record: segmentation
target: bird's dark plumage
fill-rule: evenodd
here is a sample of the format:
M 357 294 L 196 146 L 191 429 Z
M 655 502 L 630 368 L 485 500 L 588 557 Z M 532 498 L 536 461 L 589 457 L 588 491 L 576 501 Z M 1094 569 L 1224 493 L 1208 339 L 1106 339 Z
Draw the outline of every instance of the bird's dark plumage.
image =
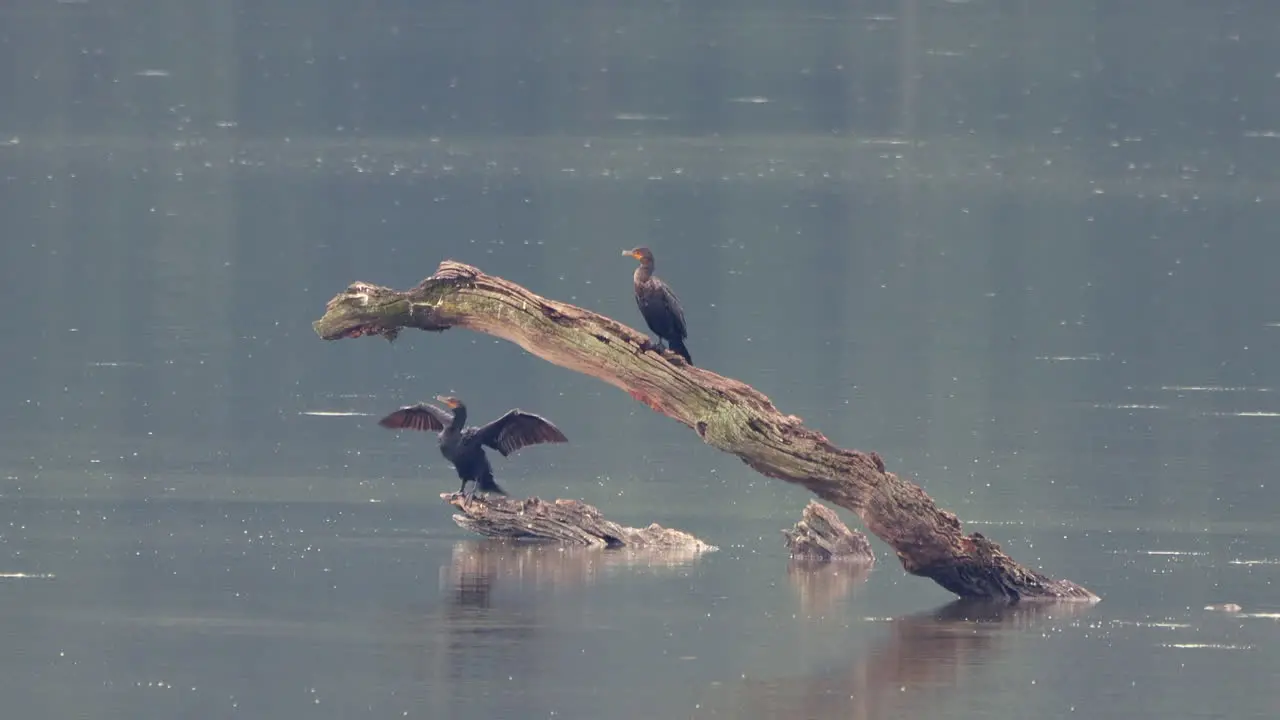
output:
M 691 356 L 684 343 L 687 333 L 683 310 L 678 298 L 668 285 L 653 274 L 655 265 L 653 253 L 646 247 L 638 247 L 621 253 L 641 261 L 634 274 L 633 283 L 637 305 L 648 326 L 659 338 L 659 350 L 664 339 L 672 350 L 682 356 L 688 364 L 692 365 Z
M 440 432 L 439 445 L 442 455 L 452 463 L 462 483 L 459 493 L 465 491 L 467 482 L 474 482 L 473 491 L 507 493 L 494 481 L 491 467 L 484 451 L 485 445 L 507 456 L 519 449 L 534 444 L 567 442 L 566 436 L 550 422 L 539 416 L 514 409 L 486 425 L 465 427 L 467 412 L 464 404 L 455 398 L 442 396 L 437 399 L 453 409 L 453 414 L 425 402 L 403 407 L 381 419 L 378 424 L 385 428 Z

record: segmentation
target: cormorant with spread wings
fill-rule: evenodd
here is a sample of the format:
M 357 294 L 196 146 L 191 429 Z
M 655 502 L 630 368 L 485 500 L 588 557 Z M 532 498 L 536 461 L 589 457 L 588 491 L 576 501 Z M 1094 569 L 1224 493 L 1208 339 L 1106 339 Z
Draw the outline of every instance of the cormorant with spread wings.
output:
M 494 480 L 491 466 L 484 450 L 485 445 L 506 456 L 525 446 L 544 443 L 565 443 L 568 439 L 558 428 L 540 416 L 514 409 L 486 425 L 466 427 L 467 407 L 455 397 L 437 396 L 437 400 L 448 406 L 452 413 L 427 403 L 405 406 L 381 419 L 378 424 L 387 428 L 439 432 L 439 449 L 443 456 L 453 464 L 462 483 L 459 492 L 464 492 L 468 482 L 473 482 L 472 495 L 477 491 L 507 494 Z

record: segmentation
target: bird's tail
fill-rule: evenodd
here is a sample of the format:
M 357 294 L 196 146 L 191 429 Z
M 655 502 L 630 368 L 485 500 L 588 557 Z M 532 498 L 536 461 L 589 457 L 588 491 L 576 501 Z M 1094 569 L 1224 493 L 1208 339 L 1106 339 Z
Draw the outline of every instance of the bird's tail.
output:
M 671 350 L 682 356 L 689 365 L 693 365 L 690 353 L 684 344 L 683 340 L 676 339 L 669 341 L 668 344 Z
M 478 491 L 487 493 L 489 492 L 503 495 L 507 495 L 506 491 L 501 488 L 495 481 L 491 472 L 486 472 L 479 477 L 476 482 Z

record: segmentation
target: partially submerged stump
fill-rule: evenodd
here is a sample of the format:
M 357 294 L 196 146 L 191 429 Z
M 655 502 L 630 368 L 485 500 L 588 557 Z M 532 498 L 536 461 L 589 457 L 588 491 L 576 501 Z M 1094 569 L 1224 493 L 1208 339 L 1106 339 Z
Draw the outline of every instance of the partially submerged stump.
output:
M 786 545 L 793 559 L 825 563 L 834 560 L 870 565 L 874 564 L 875 558 L 868 540 L 864 534 L 849 529 L 833 510 L 815 501 L 811 500 L 802 512 L 802 517 L 792 529 L 782 531 L 786 537 Z
M 1097 602 L 1097 595 L 1072 582 L 1052 578 L 1020 565 L 980 534 L 963 535 L 957 515 L 939 508 L 920 487 L 888 471 L 877 453 L 838 448 L 819 432 L 805 427 L 799 417 L 781 414 L 766 396 L 748 385 L 649 349 L 647 335 L 614 320 L 576 306 L 544 298 L 520 286 L 461 263 L 447 261 L 417 286 L 405 292 L 357 281 L 328 302 L 324 315 L 312 325 L 319 336 L 327 340 L 374 335 L 393 340 L 403 327 L 437 332 L 456 327 L 489 334 L 512 342 L 548 362 L 601 379 L 629 393 L 635 399 L 695 430 L 704 443 L 737 456 L 761 474 L 804 486 L 820 498 L 855 512 L 871 532 L 895 550 L 906 572 L 929 578 L 961 597 L 1007 600 L 1052 599 Z
M 645 528 L 626 527 L 604 519 L 596 507 L 576 500 L 560 499 L 553 502 L 545 502 L 538 498 L 514 499 L 498 495 L 479 495 L 469 497 L 461 493 L 442 493 L 440 497 L 463 513 L 453 515 L 454 521 L 461 527 L 492 538 L 551 541 L 581 546 L 705 552 L 717 549 L 688 533 L 652 524 Z
M 788 576 L 804 611 L 811 615 L 828 613 L 858 585 L 865 582 L 875 562 L 875 558 L 866 536 L 847 527 L 833 510 L 811 499 L 802 512 L 802 517 L 793 528 L 782 530 L 791 556 L 787 566 Z

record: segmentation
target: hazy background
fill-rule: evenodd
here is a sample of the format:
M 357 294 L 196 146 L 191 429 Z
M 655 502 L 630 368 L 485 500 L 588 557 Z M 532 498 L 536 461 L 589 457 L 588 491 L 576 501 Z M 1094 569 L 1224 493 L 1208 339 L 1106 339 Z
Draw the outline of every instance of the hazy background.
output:
M 1280 712 L 1277 587 L 1280 552 L 1274 435 L 1280 427 L 1280 245 L 1274 238 L 1280 190 L 1280 5 L 1269 2 L 1084 3 L 887 0 L 880 2 L 435 2 L 18 0 L 0 5 L 0 329 L 0 644 L 0 692 L 14 717 L 941 717 L 1273 717 Z M 622 249 L 647 243 L 685 306 L 695 363 L 750 383 L 840 445 L 872 450 L 1022 562 L 1091 587 L 1105 601 L 1084 616 L 1021 615 L 996 624 L 878 622 L 944 605 L 949 594 L 906 574 L 879 542 L 880 565 L 852 596 L 815 606 L 811 592 L 832 576 L 789 573 L 778 530 L 795 522 L 808 496 L 701 444 L 695 434 L 598 381 L 551 366 L 491 337 L 455 332 L 322 343 L 310 328 L 329 298 L 356 279 L 405 289 L 451 258 L 643 328 Z M 512 494 L 583 498 L 622 523 L 680 526 L 722 547 L 720 552 L 676 566 L 471 543 L 436 497 L 458 483 L 428 437 L 382 431 L 375 417 L 442 392 L 460 395 L 480 423 L 516 406 L 551 418 L 572 441 L 493 460 L 498 479 Z M 1200 608 L 1229 600 L 1255 614 L 1228 618 Z

